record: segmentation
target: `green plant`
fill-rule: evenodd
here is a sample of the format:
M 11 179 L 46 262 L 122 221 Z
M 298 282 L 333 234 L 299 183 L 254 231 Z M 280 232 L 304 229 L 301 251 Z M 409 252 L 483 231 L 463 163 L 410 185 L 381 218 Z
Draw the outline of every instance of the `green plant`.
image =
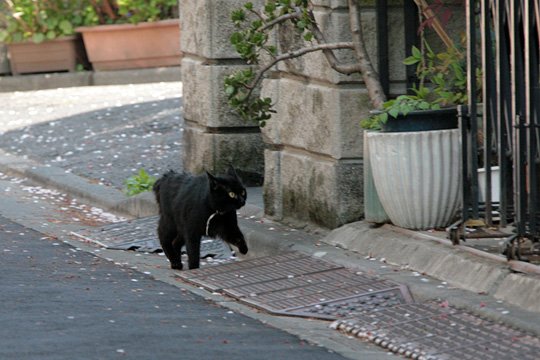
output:
M 412 94 L 399 96 L 383 103 L 382 109 L 376 111 L 369 117 L 361 121 L 361 126 L 366 129 L 379 130 L 382 124 L 386 123 L 389 117 L 396 118 L 400 115 L 406 116 L 410 111 L 425 110 L 437 110 L 442 108 L 467 103 L 467 89 L 466 64 L 464 53 L 458 49 L 451 47 L 444 51 L 436 54 L 424 40 L 424 52 L 413 46 L 411 55 L 404 60 L 404 64 L 417 66 L 416 72 L 420 82 L 411 89 Z
M 96 16 L 95 21 L 96 24 L 106 24 L 129 23 L 135 24 L 141 22 L 149 22 L 178 17 L 178 4 L 177 0 L 91 0 L 92 6 Z
M 155 177 L 148 174 L 145 170 L 141 168 L 137 174 L 131 176 L 125 180 L 126 189 L 125 193 L 129 196 L 133 196 L 142 192 L 151 191 L 156 179 Z
M 306 0 L 279 0 L 277 1 L 268 1 L 264 7 L 261 14 L 256 13 L 251 2 L 246 3 L 244 7 L 233 11 L 231 15 L 231 19 L 238 30 L 231 35 L 230 42 L 243 60 L 248 64 L 258 64 L 261 56 L 265 54 L 275 58 L 277 54 L 277 48 L 273 45 L 269 45 L 269 36 L 268 31 L 277 24 L 276 19 L 281 17 L 297 15 L 294 21 L 295 29 L 304 36 L 305 41 L 312 41 L 313 35 L 308 26 L 312 21 L 308 13 Z M 270 119 L 272 113 L 276 113 L 272 108 L 272 98 L 251 98 L 258 75 L 251 67 L 237 72 L 225 78 L 225 90 L 229 103 L 243 119 L 258 122 L 261 126 L 265 125 L 266 120 Z M 251 21 L 248 14 L 255 15 Z
M 0 42 L 10 43 L 31 40 L 38 43 L 64 36 L 72 35 L 75 31 L 75 27 L 87 24 L 93 21 L 94 14 L 88 0 L 49 0 L 45 1 L 25 0 L 6 0 L 0 12 Z

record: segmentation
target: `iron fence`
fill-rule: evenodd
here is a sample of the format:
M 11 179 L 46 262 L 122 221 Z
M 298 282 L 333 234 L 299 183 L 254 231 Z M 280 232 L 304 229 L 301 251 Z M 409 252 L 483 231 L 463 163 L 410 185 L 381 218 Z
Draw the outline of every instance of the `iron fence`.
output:
M 466 0 L 466 9 L 468 42 L 467 59 L 469 104 L 460 109 L 460 127 L 462 131 L 463 171 L 463 208 L 461 220 L 448 229 L 454 245 L 471 236 L 465 231 L 469 225 L 490 228 L 495 227 L 502 231 L 496 233 L 490 232 L 485 237 L 507 237 L 503 250 L 509 259 L 524 259 L 539 252 L 540 226 L 540 100 L 540 2 L 536 0 Z

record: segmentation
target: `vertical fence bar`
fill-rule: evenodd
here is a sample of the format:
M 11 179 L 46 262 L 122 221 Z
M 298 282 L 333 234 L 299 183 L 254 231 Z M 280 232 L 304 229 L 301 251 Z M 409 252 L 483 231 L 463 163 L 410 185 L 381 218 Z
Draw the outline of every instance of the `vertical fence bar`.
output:
M 405 40 L 405 57 L 408 57 L 412 55 L 412 45 L 418 45 L 418 40 L 417 33 L 419 25 L 418 20 L 418 16 L 417 7 L 413 0 L 404 0 L 403 4 Z M 407 93 L 418 81 L 415 66 L 406 66 L 406 83 Z
M 459 128 L 461 132 L 461 140 L 462 171 L 462 219 L 465 224 L 471 217 L 471 205 L 470 178 L 471 178 L 468 165 L 469 153 L 469 143 L 470 141 L 469 136 L 470 130 L 469 132 L 468 110 L 467 106 L 461 105 L 458 108 L 458 116 Z
M 497 71 L 496 72 L 496 96 L 497 102 L 496 119 L 498 131 L 498 159 L 500 170 L 500 203 L 499 210 L 502 226 L 506 226 L 511 213 L 510 207 L 512 202 L 513 197 L 512 184 L 512 160 L 511 139 L 510 94 L 509 90 L 511 86 L 508 53 L 509 55 L 508 46 L 507 25 L 508 27 L 506 1 L 495 0 L 494 5 L 495 19 L 495 39 L 496 53 L 495 58 Z
M 378 63 L 378 72 L 382 87 L 385 94 L 387 97 L 389 94 L 389 85 L 390 87 L 389 71 L 388 36 L 388 7 L 387 0 L 376 0 L 376 24 Z
M 538 45 L 539 39 L 535 38 L 535 23 L 536 11 L 538 7 L 538 2 L 535 3 L 531 0 L 524 0 L 523 16 L 525 73 L 525 106 L 527 138 L 527 166 L 526 171 L 527 175 L 526 184 L 528 196 L 527 202 L 528 208 L 528 230 L 531 235 L 538 237 L 539 220 L 538 207 L 538 177 L 537 170 L 539 166 L 538 149 L 538 114 L 537 112 L 539 99 L 538 82 L 539 64 Z
M 467 165 L 466 172 L 470 180 L 470 197 L 471 207 L 469 215 L 474 219 L 479 219 L 478 192 L 478 161 L 477 157 L 478 149 L 478 141 L 477 103 L 476 98 L 477 89 L 476 82 L 476 70 L 477 66 L 476 53 L 476 46 L 477 34 L 475 21 L 476 5 L 476 0 L 466 0 L 466 27 L 468 36 L 467 43 L 467 70 L 468 94 L 469 126 L 470 131 L 468 135 L 470 140 L 468 148 Z
M 492 174 L 491 170 L 492 160 L 493 136 L 494 127 L 492 125 L 495 112 L 494 107 L 496 103 L 495 88 L 495 71 L 493 58 L 492 43 L 492 34 L 490 4 L 490 0 L 481 0 L 480 27 L 481 31 L 482 63 L 482 72 L 484 75 L 482 80 L 483 104 L 483 109 L 482 113 L 483 119 L 483 136 L 481 136 L 483 143 L 483 164 L 485 172 L 485 192 L 484 196 L 485 202 L 485 216 L 486 224 L 491 226 L 493 224 L 492 213 L 493 209 L 492 204 Z M 476 78 L 476 71 L 474 75 Z
M 512 96 L 512 114 L 515 116 L 513 133 L 514 141 L 514 193 L 516 209 L 516 226 L 518 238 L 526 236 L 527 206 L 526 179 L 526 160 L 525 104 L 524 100 L 525 96 L 525 79 L 522 36 L 522 26 L 523 21 L 521 4 L 523 0 L 511 0 L 511 17 L 510 36 L 512 49 L 511 54 Z

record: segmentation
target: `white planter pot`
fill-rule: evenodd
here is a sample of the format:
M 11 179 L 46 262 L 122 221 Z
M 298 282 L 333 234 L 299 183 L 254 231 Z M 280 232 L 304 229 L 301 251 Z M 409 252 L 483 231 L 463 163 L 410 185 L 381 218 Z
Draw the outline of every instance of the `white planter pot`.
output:
M 369 131 L 365 131 L 364 136 L 363 153 L 365 161 L 364 162 L 364 172 L 363 170 L 364 180 L 363 186 L 364 192 L 364 217 L 365 221 L 375 223 L 385 223 L 389 221 L 389 219 L 379 199 L 376 189 L 371 168 L 368 142 L 367 135 Z
M 497 166 L 493 166 L 491 169 L 491 201 L 497 204 L 500 200 L 500 168 Z M 485 168 L 479 168 L 478 171 L 479 198 L 479 202 L 485 202 L 486 186 L 486 172 Z
M 456 129 L 431 131 L 390 133 L 367 133 L 369 144 L 371 166 L 376 189 L 382 204 L 392 223 L 398 226 L 411 229 L 421 229 L 440 228 L 449 225 L 460 206 L 461 196 L 461 164 L 460 131 Z

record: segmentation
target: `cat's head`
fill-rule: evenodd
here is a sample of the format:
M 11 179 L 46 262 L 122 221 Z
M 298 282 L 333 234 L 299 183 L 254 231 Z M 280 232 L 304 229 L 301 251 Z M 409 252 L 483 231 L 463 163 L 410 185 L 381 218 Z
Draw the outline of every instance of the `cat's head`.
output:
M 239 209 L 246 204 L 247 192 L 236 172 L 232 164 L 225 175 L 215 176 L 207 171 L 207 174 L 210 187 L 210 191 L 214 205 L 219 212 L 226 212 Z

